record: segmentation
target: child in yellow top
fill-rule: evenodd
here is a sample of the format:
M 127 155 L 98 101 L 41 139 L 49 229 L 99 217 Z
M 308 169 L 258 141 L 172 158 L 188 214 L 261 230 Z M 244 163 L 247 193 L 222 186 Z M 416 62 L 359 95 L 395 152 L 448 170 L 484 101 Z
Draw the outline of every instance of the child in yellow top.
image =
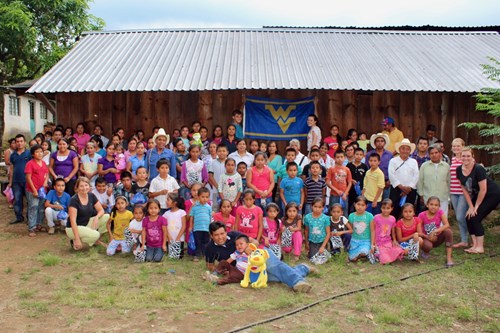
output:
M 121 250 L 124 254 L 130 252 L 131 248 L 127 243 L 124 234 L 125 228 L 129 227 L 130 221 L 134 218 L 133 213 L 128 210 L 127 211 L 128 201 L 124 196 L 120 196 L 115 199 L 115 205 L 111 213 L 111 216 L 107 223 L 107 227 L 110 240 L 106 253 L 110 256 L 114 255 L 118 247 L 121 246 Z M 111 230 L 111 225 L 113 225 L 113 230 Z

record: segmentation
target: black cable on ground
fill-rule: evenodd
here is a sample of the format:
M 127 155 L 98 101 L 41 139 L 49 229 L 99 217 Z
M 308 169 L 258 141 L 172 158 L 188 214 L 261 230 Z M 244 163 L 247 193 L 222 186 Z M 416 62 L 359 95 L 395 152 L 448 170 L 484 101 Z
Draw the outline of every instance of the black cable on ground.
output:
M 373 285 L 337 294 L 332 295 L 295 309 L 263 320 L 254 322 L 241 327 L 233 328 L 225 333 L 231 333 L 240 332 L 248 329 L 257 326 L 272 322 L 283 318 L 303 311 L 324 302 L 350 295 L 362 292 L 368 290 L 375 289 L 392 284 L 403 281 L 420 276 L 425 275 L 445 269 L 451 269 L 445 266 L 435 268 L 410 275 L 386 282 Z M 457 263 L 454 265 L 456 266 L 464 264 L 465 262 L 482 260 L 488 258 L 492 258 L 498 256 L 499 254 L 496 253 L 467 260 Z

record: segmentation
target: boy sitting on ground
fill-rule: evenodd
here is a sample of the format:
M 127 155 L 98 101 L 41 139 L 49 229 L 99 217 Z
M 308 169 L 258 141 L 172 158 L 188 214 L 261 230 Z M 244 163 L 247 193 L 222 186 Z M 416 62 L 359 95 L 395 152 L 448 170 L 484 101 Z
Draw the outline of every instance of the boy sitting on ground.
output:
M 222 285 L 232 283 L 239 283 L 243 280 L 246 269 L 248 265 L 248 257 L 251 252 L 249 245 L 249 237 L 243 234 L 236 237 L 235 243 L 236 247 L 236 251 L 231 254 L 229 259 L 220 261 L 215 270 L 215 274 L 211 274 L 208 270 L 206 273 L 206 280 Z M 236 267 L 231 264 L 236 260 Z M 217 273 L 223 276 L 222 277 L 218 277 Z

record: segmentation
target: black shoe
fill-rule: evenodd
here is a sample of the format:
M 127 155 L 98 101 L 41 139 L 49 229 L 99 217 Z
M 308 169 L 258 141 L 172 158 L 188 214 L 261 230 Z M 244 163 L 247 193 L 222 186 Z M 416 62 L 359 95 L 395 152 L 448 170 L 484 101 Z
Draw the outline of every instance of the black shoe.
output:
M 71 249 L 74 249 L 74 241 L 72 240 L 70 240 L 70 245 Z
M 19 219 L 21 220 L 17 219 L 15 220 L 10 222 L 9 224 L 16 224 L 24 222 L 24 219 Z

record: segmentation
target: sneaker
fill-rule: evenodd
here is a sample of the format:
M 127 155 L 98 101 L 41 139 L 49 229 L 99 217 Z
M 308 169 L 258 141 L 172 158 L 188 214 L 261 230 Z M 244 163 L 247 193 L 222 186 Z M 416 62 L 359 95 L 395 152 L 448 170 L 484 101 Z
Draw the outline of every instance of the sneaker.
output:
M 17 219 L 15 220 L 8 223 L 10 224 L 16 224 L 24 222 L 24 219 Z
M 292 289 L 296 292 L 304 293 L 308 293 L 311 290 L 312 286 L 308 283 L 304 281 L 301 281 L 294 285 Z
M 53 235 L 55 232 L 55 228 L 53 227 L 49 227 L 48 232 L 49 235 Z
M 206 271 L 205 274 L 204 278 L 205 280 L 215 284 L 218 281 L 219 277 L 215 274 L 208 271 Z
M 319 274 L 319 269 L 317 267 L 308 265 L 306 264 L 302 264 L 307 267 L 309 271 L 309 274 Z

